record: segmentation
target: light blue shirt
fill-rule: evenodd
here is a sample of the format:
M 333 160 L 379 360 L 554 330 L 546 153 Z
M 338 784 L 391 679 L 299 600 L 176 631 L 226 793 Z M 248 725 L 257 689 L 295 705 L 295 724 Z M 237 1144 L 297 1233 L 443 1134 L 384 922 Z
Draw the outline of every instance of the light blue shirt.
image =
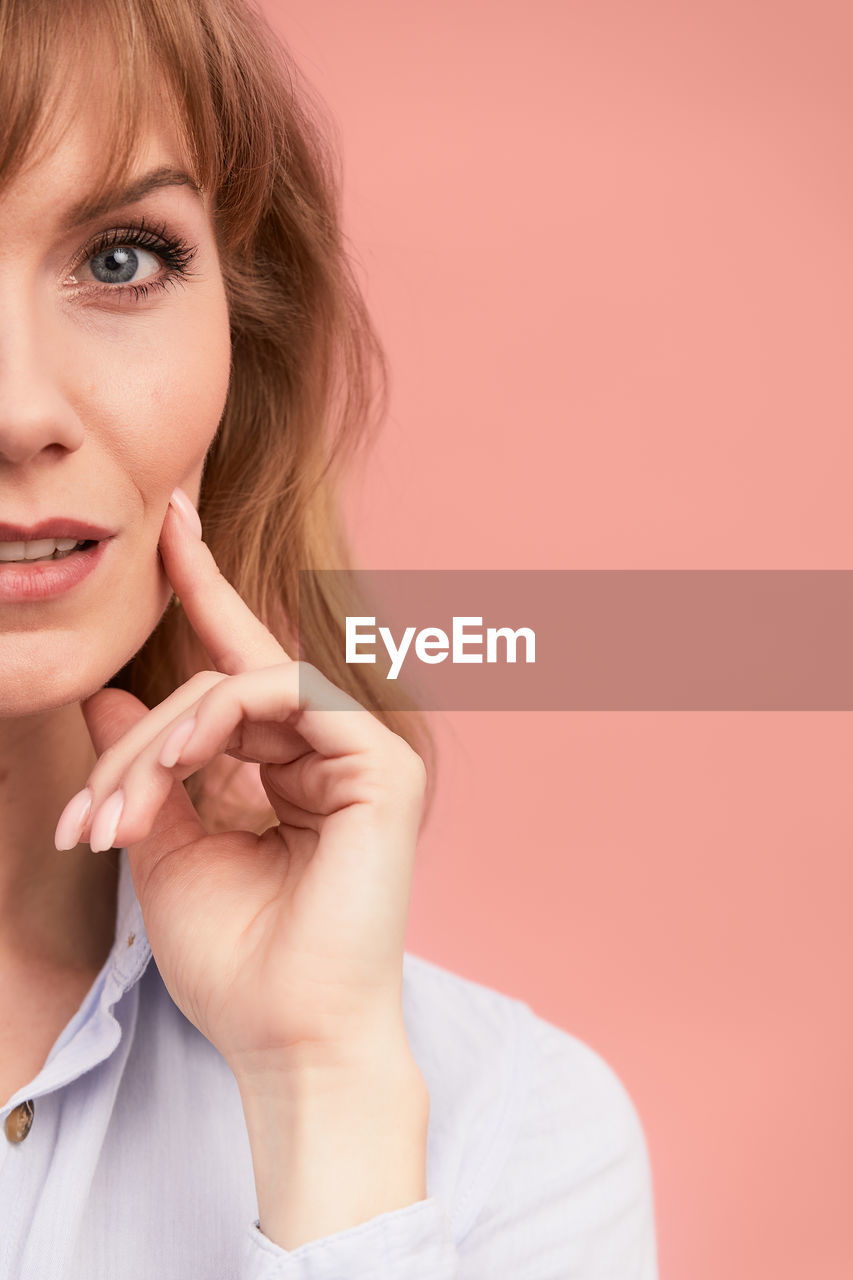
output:
M 527 1005 L 406 952 L 403 964 L 403 1007 L 408 1039 L 430 1094 L 426 1199 L 287 1252 L 260 1232 L 250 1150 L 237 1083 L 221 1055 L 173 1004 L 152 958 L 125 851 L 121 851 L 115 942 L 101 972 L 34 1079 L 4 1104 L 0 1118 L 30 1099 L 35 1111 L 28 1136 L 14 1143 L 0 1133 L 0 1277 L 5 1280 L 573 1280 L 657 1280 L 651 1173 L 642 1126 L 625 1088 L 609 1066 L 583 1042 L 536 1016 Z

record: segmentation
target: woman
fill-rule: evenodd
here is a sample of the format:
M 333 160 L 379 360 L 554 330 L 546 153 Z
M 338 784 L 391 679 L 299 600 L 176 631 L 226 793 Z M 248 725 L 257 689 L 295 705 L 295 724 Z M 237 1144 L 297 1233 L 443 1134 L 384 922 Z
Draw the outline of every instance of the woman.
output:
M 407 1277 L 654 1277 L 651 1187 L 642 1130 L 626 1091 L 600 1057 L 517 1002 L 403 952 L 413 864 L 426 787 L 426 740 L 413 715 L 383 712 L 378 686 L 339 656 L 344 601 L 311 594 L 299 602 L 300 661 L 294 661 L 298 568 L 347 565 L 335 520 L 334 479 L 375 401 L 376 344 L 342 252 L 332 168 L 292 66 L 241 0 L 0 0 L 0 797 L 0 966 L 3 1004 L 0 1276 L 7 1277 Z M 258 764 L 266 815 L 230 785 L 235 760 Z

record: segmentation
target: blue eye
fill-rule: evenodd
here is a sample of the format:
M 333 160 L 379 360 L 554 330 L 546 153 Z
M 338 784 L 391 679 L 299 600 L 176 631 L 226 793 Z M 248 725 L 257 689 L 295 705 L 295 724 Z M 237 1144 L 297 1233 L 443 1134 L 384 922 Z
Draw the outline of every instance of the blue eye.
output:
M 191 265 L 198 248 L 171 234 L 165 226 L 149 227 L 143 219 L 137 224 L 113 229 L 88 245 L 78 256 L 79 265 L 70 278 L 69 283 L 87 285 L 89 292 L 99 289 L 102 297 L 131 298 L 139 302 L 154 290 L 163 290 L 182 282 L 192 275 Z
M 85 264 L 94 279 L 101 283 L 114 284 L 136 283 L 156 273 L 161 265 L 154 254 L 137 246 L 119 244 L 95 255 Z

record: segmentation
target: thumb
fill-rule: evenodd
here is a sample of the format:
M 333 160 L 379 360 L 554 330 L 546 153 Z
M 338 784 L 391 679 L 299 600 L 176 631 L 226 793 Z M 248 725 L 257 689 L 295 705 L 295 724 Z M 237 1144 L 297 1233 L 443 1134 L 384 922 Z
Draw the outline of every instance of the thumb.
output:
M 94 747 L 99 756 L 148 713 L 148 708 L 132 694 L 121 689 L 104 688 L 83 700 L 80 705 Z
M 193 804 L 181 781 L 176 778 L 169 794 L 161 806 L 148 835 L 127 847 L 135 884 L 138 874 L 146 875 L 166 852 L 170 851 L 172 840 L 186 839 L 187 825 L 197 837 L 206 833 Z M 105 688 L 81 701 L 81 710 L 93 744 L 99 756 L 149 714 L 149 709 L 137 698 L 125 690 Z

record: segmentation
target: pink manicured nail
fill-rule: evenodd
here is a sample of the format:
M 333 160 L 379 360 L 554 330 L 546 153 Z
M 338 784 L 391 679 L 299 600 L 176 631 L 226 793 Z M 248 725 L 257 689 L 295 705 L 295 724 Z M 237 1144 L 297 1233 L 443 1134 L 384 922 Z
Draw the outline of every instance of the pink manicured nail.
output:
M 164 742 L 158 760 L 159 764 L 166 768 L 171 768 L 179 761 L 182 751 L 191 738 L 197 723 L 196 718 L 193 717 L 180 723 L 173 729 Z
M 55 846 L 59 852 L 75 848 L 80 841 L 80 837 L 90 811 L 93 798 L 92 792 L 87 787 L 74 795 L 64 808 L 57 824 L 55 836 Z
M 181 488 L 176 488 L 171 495 L 170 504 L 178 513 L 183 520 L 186 528 L 198 538 L 202 537 L 202 526 L 197 510 L 188 496 Z
M 118 825 L 124 806 L 124 794 L 119 788 L 105 799 L 96 812 L 92 826 L 89 843 L 93 852 L 105 851 L 112 848 Z

